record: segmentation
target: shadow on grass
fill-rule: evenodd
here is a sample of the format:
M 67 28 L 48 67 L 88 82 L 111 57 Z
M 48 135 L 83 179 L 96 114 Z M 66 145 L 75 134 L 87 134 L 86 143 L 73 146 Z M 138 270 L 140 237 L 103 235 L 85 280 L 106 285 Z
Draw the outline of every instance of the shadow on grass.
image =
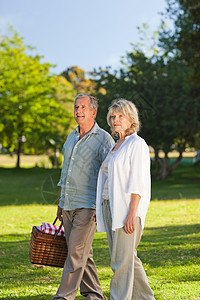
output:
M 47 300 L 47 299 L 49 300 L 54 296 L 50 294 L 49 295 L 45 294 L 47 295 L 43 295 L 29 296 L 25 296 L 13 297 L 9 296 L 2 298 L 0 298 L 0 299 L 11 300 L 15 300 L 19 299 L 24 300 L 37 300 L 35 299 Z
M 180 241 L 182 241 L 182 237 L 184 240 L 184 237 L 192 234 L 196 234 L 200 233 L 200 224 L 192 224 L 188 225 L 177 225 L 157 227 L 146 227 L 144 231 L 145 235 L 144 233 L 142 240 L 144 241 L 148 241 L 152 243 L 157 242 L 158 239 L 161 243 L 166 241 L 166 239 L 170 239 L 170 242 L 175 241 L 179 243 L 179 237 L 181 237 Z M 191 236 L 190 241 L 187 236 L 188 241 L 189 242 L 190 242 L 192 238 Z M 194 243 L 196 239 L 194 237 Z
M 0 298 L 0 299 L 11 300 L 38 300 L 38 299 L 43 300 L 49 300 L 55 295 L 49 294 L 39 294 L 35 296 L 26 296 L 12 297 L 8 296 L 3 298 Z M 81 296 L 78 296 L 77 295 L 76 300 L 80 300 L 85 299 L 85 298 Z
M 200 224 L 192 224 L 194 225 L 189 225 L 169 226 L 146 228 L 142 237 L 142 239 L 138 247 L 138 253 L 140 258 L 141 256 L 142 261 L 152 267 L 158 267 L 167 265 L 178 266 L 183 266 L 196 264 L 200 264 L 200 246 L 198 237 L 200 232 Z M 95 239 L 94 242 L 94 254 L 96 263 L 101 267 L 103 267 L 110 264 L 109 251 L 105 239 Z
M 198 238 L 200 231 L 200 224 L 189 225 L 169 226 L 145 228 L 145 230 L 138 248 L 138 252 L 144 262 L 147 262 L 150 266 L 155 267 L 163 266 L 169 264 L 174 265 L 189 265 L 197 263 L 200 263 L 200 246 Z M 30 236 L 28 239 L 26 235 L 19 235 L 12 234 L 8 235 L 1 235 L 0 249 L 3 250 L 5 258 L 5 264 L 0 268 L 13 268 L 13 263 L 22 264 L 29 262 L 29 254 Z M 110 265 L 110 258 L 108 246 L 106 238 L 98 238 L 94 238 L 93 246 L 94 252 L 94 258 L 97 266 L 100 268 L 106 267 Z M 5 242 L 1 241 L 4 237 Z
M 4 168 L 0 167 L 0 206 L 34 204 L 57 204 L 59 191 L 59 187 L 57 187 L 61 171 L 60 169 L 48 169 L 36 167 L 32 168 L 23 168 L 19 169 L 13 168 Z M 152 199 L 164 200 L 167 199 L 178 199 L 185 198 L 192 199 L 200 197 L 200 166 L 188 165 L 190 166 L 180 166 L 176 169 L 171 177 L 165 180 L 159 181 L 153 181 L 152 186 Z
M 146 228 L 140 244 L 138 248 L 139 255 L 142 259 L 142 261 L 147 263 L 153 267 L 164 267 L 165 265 L 178 266 L 195 265 L 200 264 L 200 246 L 198 238 L 200 231 L 200 224 L 195 224 L 191 225 L 168 226 L 158 227 Z
M 0 168 L 0 206 L 16 205 L 35 204 L 41 204 L 50 205 L 58 203 L 59 188 L 57 184 L 59 180 L 61 171 L 60 169 L 48 169 L 35 167 L 27 169 L 25 168 L 18 169 L 14 168 Z
M 200 166 L 195 165 L 191 165 L 185 166 L 180 165 L 173 173 L 172 176 L 164 180 L 157 181 L 153 180 L 152 183 L 152 199 L 162 200 L 169 199 L 181 199 L 183 198 L 188 199 L 192 199 L 199 198 L 200 196 Z
M 144 264 L 149 265 L 147 275 L 157 272 L 155 268 L 159 268 L 164 272 L 171 272 L 168 281 L 183 282 L 197 282 L 200 280 L 198 272 L 198 266 L 200 263 L 200 247 L 198 239 L 200 231 L 200 224 L 194 224 L 192 225 L 166 226 L 146 228 L 143 236 L 138 248 L 138 255 Z M 4 289 L 8 286 L 10 290 L 14 290 L 16 286 L 20 285 L 27 286 L 27 289 L 31 288 L 32 290 L 36 287 L 46 288 L 51 284 L 55 286 L 59 286 L 62 273 L 62 268 L 45 267 L 43 268 L 35 268 L 29 261 L 29 256 L 28 258 L 30 238 L 25 234 L 0 235 L 1 259 L 1 271 L 0 280 L 3 284 Z M 93 245 L 94 251 L 94 259 L 98 269 L 103 269 L 110 266 L 110 259 L 107 241 L 104 235 L 103 239 L 97 232 Z M 1 299 L 11 300 L 18 299 L 24 300 L 28 299 L 32 300 L 37 299 L 51 299 L 52 295 L 47 292 L 49 294 L 42 294 L 45 292 L 41 290 L 41 294 L 19 297 L 15 296 L 7 296 Z M 100 280 L 105 280 L 106 274 L 100 275 Z M 79 300 L 85 299 L 81 296 L 75 298 Z M 173 272 L 169 270 L 172 268 Z
M 200 247 L 198 237 L 200 230 L 200 224 L 194 224 L 190 225 L 168 226 L 145 228 L 138 250 L 145 260 L 153 266 L 157 266 L 169 263 L 169 259 L 173 265 L 190 264 L 200 260 Z M 8 255 L 9 259 L 5 262 L 7 266 L 13 268 L 12 264 L 17 261 L 23 263 L 24 260 L 28 260 L 29 247 L 30 243 L 30 236 L 17 234 L 10 234 L 8 235 L 0 235 L 1 242 L 0 243 L 0 249 L 2 249 L 3 253 L 2 257 Z M 102 267 L 108 266 L 110 263 L 110 259 L 107 239 L 98 237 L 93 240 L 94 256 L 97 266 Z

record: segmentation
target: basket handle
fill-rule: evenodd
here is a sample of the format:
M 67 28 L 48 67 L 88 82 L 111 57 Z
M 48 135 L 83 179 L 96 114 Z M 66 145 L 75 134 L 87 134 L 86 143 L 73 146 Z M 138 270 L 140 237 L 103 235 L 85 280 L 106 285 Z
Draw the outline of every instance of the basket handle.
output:
M 56 232 L 54 239 L 56 238 L 59 232 L 60 231 L 63 224 L 63 220 L 62 220 L 60 225 L 57 231 Z M 53 223 L 54 226 L 55 224 L 58 219 L 58 217 L 56 217 Z

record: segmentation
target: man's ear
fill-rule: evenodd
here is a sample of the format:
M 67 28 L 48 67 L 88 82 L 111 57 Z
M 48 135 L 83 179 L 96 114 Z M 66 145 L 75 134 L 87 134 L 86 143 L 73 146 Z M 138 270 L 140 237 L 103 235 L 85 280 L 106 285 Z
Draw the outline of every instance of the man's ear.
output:
M 93 112 L 94 120 L 97 114 L 97 109 L 94 109 Z

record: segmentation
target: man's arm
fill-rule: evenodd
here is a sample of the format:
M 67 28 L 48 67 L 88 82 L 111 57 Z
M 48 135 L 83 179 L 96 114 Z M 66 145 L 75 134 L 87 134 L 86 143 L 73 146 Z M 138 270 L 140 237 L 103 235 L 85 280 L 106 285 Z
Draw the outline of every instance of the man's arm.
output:
M 58 219 L 61 221 L 62 221 L 62 209 L 59 205 L 59 204 L 58 202 L 57 214 Z M 60 188 L 58 201 L 60 200 L 61 192 L 61 186 Z

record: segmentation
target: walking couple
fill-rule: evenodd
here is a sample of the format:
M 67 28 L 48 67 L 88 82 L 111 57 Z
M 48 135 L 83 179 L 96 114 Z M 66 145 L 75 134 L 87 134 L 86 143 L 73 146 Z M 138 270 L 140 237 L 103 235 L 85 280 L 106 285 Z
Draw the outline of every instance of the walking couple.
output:
M 75 299 L 79 286 L 80 293 L 88 300 L 106 299 L 102 291 L 93 257 L 92 243 L 96 229 L 101 232 L 106 231 L 108 240 L 113 275 L 110 285 L 110 300 L 130 300 L 155 299 L 153 292 L 148 283 L 147 277 L 137 254 L 136 249 L 140 241 L 150 200 L 150 163 L 149 150 L 145 141 L 137 135 L 140 125 L 137 109 L 133 103 L 124 99 L 115 100 L 108 109 L 107 120 L 116 141 L 104 130 L 99 127 L 95 120 L 99 103 L 95 97 L 82 93 L 77 96 L 74 103 L 74 116 L 78 126 L 69 135 L 63 147 L 64 160 L 59 184 L 60 188 L 59 203 L 57 211 L 58 218 L 63 221 L 68 251 L 68 255 L 64 267 L 60 286 L 52 300 L 64 299 L 71 300 Z

